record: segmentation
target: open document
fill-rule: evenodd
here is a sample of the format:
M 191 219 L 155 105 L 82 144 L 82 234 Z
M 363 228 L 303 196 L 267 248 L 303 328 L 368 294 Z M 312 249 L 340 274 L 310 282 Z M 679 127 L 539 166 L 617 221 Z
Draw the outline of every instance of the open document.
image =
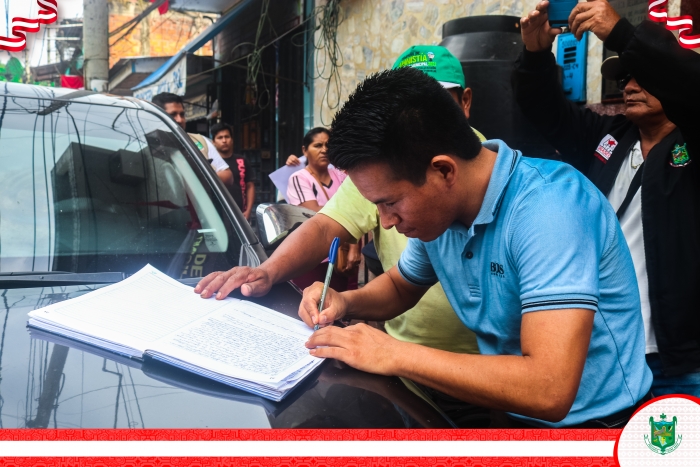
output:
M 142 358 L 147 355 L 152 358 L 278 402 L 321 363 L 322 359 L 311 356 L 304 345 L 313 331 L 302 322 L 251 302 L 230 298 L 219 301 L 212 299 L 205 300 L 193 293 L 192 288 L 176 281 L 149 265 L 127 279 L 76 298 L 29 312 L 29 326 L 105 349 L 132 358 Z

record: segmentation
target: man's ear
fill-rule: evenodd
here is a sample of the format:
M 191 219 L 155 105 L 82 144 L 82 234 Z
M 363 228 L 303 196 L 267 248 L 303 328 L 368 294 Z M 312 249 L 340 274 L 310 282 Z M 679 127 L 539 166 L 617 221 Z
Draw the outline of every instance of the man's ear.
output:
M 442 183 L 444 183 L 449 187 L 456 183 L 457 165 L 455 161 L 452 157 L 445 155 L 439 155 L 432 158 L 429 171 L 432 171 L 433 175 L 438 176 Z
M 467 119 L 471 118 L 470 117 L 470 110 L 472 103 L 472 89 L 468 87 L 464 89 L 461 103 L 463 111 Z

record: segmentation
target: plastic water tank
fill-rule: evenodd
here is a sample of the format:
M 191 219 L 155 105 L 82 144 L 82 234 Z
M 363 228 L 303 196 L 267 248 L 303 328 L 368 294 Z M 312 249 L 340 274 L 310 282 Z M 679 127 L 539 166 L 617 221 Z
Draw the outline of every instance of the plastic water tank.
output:
M 514 63 L 523 48 L 520 30 L 519 18 L 514 16 L 488 15 L 459 18 L 443 24 L 443 39 L 440 45 L 444 46 L 458 58 L 462 64 L 467 87 L 473 89 L 473 101 L 471 109 L 470 124 L 484 134 L 487 139 L 502 139 L 512 148 L 521 150 L 524 155 L 533 157 L 556 158 L 555 151 L 537 132 L 522 114 L 514 99 L 511 84 L 511 75 Z

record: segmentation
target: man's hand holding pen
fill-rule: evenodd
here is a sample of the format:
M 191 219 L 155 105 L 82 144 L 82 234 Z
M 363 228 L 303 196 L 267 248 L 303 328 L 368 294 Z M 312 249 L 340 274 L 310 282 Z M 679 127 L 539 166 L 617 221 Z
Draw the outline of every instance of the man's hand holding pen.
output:
M 305 289 L 298 316 L 312 329 L 316 324 L 322 326 L 309 339 L 306 344 L 312 355 L 322 358 L 332 358 L 342 361 L 355 368 L 373 373 L 387 375 L 397 374 L 397 363 L 393 356 L 402 354 L 398 351 L 389 347 L 400 346 L 404 344 L 378 329 L 362 323 L 349 326 L 343 328 L 332 326 L 333 322 L 346 316 L 348 308 L 346 298 L 347 293 L 340 293 L 328 288 L 322 310 L 319 314 L 318 308 L 324 284 L 318 282 Z
M 309 327 L 313 328 L 317 325 L 323 327 L 333 324 L 335 320 L 342 319 L 346 313 L 346 308 L 342 294 L 330 288 L 327 289 L 322 312 L 318 310 L 324 286 L 322 282 L 316 282 L 304 290 L 303 296 L 299 310 L 299 316 Z

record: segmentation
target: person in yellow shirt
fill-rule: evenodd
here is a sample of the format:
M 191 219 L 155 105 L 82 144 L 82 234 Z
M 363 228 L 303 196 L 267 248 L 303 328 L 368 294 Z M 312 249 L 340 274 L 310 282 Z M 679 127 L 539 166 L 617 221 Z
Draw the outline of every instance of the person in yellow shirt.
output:
M 289 280 L 312 269 L 326 257 L 329 246 L 335 236 L 342 242 L 355 242 L 371 230 L 373 234 L 376 250 L 385 271 L 396 265 L 409 240 L 393 228 L 387 230 L 382 228 L 377 207 L 361 195 L 348 177 L 338 191 L 320 211 L 291 234 L 277 249 L 270 258 L 257 268 L 237 267 L 225 272 L 215 272 L 202 279 L 194 291 L 209 299 L 216 292 L 216 299 L 222 299 L 239 287 L 244 296 L 264 296 L 275 283 Z M 464 326 L 451 307 L 439 283 L 429 290 L 414 308 L 385 323 L 386 332 L 396 339 L 452 352 L 479 354 L 475 333 Z M 466 86 L 461 64 L 447 49 L 439 46 L 412 46 L 400 56 L 393 68 L 412 66 L 435 78 L 463 108 L 465 115 L 469 118 L 472 95 L 471 89 Z M 482 427 L 490 425 L 489 411 L 465 403 L 423 386 L 423 391 L 460 427 Z M 300 161 L 291 155 L 287 165 L 297 165 Z M 477 131 L 473 130 L 482 142 L 487 139 Z

